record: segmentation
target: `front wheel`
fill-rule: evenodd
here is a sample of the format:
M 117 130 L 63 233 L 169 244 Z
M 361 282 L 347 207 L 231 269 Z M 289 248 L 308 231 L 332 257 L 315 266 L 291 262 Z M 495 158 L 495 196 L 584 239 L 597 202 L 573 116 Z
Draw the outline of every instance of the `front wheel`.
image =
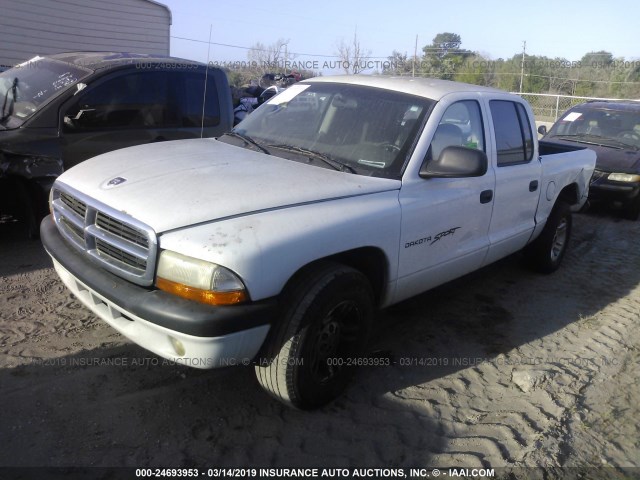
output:
M 349 267 L 328 262 L 314 266 L 295 278 L 282 294 L 286 304 L 282 318 L 273 328 L 267 341 L 265 352 L 258 361 L 255 370 L 259 383 L 271 395 L 285 404 L 301 409 L 317 408 L 333 400 L 342 393 L 352 376 L 358 359 L 363 353 L 367 343 L 371 327 L 374 301 L 370 284 L 362 273 Z
M 570 240 L 572 224 L 572 216 L 569 205 L 563 201 L 558 201 L 552 210 L 547 220 L 546 224 L 538 238 L 524 249 L 525 257 L 527 264 L 534 270 L 544 273 L 551 273 L 558 269 L 566 252 Z
M 640 193 L 637 196 L 626 205 L 625 204 L 624 216 L 626 219 L 634 221 L 638 220 L 640 216 Z

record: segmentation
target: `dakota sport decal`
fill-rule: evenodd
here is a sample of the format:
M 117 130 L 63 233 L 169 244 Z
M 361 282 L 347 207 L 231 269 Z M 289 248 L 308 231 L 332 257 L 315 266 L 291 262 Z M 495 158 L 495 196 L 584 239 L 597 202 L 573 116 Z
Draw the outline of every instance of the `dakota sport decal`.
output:
M 460 229 L 462 227 L 453 227 L 453 228 L 443 231 L 437 234 L 433 237 L 429 236 L 413 241 L 405 243 L 405 248 L 409 248 L 414 246 L 421 245 L 427 243 L 431 246 L 443 238 L 447 236 L 455 234 L 456 230 Z

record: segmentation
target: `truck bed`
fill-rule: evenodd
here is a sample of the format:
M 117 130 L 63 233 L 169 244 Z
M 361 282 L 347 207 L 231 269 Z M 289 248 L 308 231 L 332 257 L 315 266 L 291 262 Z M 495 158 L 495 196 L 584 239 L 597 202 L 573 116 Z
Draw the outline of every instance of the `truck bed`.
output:
M 539 141 L 539 152 L 540 156 L 577 151 L 585 149 L 589 147 L 585 147 L 572 145 L 563 145 L 541 140 L 543 141 Z

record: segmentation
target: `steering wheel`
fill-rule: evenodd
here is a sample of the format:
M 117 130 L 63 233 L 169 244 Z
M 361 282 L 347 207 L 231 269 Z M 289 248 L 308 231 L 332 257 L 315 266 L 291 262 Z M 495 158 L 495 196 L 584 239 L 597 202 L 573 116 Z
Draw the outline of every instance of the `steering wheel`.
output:
M 626 130 L 628 131 L 623 131 L 617 134 L 615 138 L 622 140 L 631 140 L 633 143 L 640 144 L 640 134 L 637 132 L 633 130 Z
M 399 152 L 401 149 L 400 147 L 392 143 L 384 143 L 380 146 L 386 151 L 390 151 L 389 152 L 395 151 Z

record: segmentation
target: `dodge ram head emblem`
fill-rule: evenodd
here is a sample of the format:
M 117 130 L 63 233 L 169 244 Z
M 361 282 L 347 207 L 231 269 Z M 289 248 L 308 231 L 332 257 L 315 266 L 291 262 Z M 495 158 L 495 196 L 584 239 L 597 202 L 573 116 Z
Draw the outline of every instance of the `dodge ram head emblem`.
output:
M 107 186 L 116 186 L 121 184 L 127 181 L 125 178 L 121 177 L 116 177 L 112 179 L 107 183 Z

